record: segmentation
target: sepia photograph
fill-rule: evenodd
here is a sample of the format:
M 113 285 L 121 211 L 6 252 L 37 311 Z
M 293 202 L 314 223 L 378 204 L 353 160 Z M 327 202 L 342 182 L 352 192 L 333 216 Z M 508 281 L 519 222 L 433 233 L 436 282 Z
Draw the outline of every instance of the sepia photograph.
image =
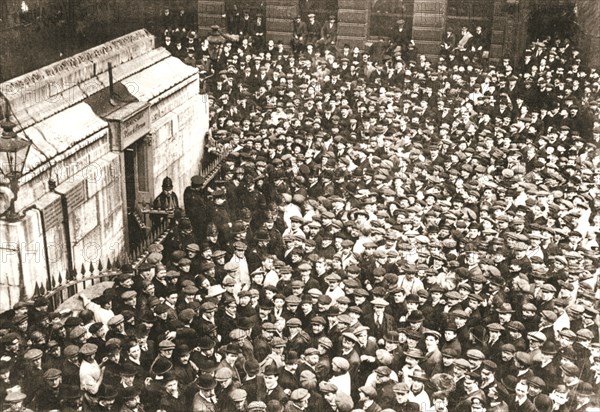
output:
M 0 0 L 0 412 L 600 412 L 600 0 Z

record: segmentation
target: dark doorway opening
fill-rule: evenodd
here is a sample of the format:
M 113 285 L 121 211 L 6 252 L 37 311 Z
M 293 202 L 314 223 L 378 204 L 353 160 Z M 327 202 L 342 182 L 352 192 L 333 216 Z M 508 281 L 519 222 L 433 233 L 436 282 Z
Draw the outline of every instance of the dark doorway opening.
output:
M 148 166 L 148 148 L 143 138 L 124 150 L 125 178 L 125 185 L 127 212 L 129 247 L 129 251 L 136 251 L 147 239 L 150 229 L 146 217 L 141 211 L 150 208 Z
M 530 41 L 541 40 L 547 37 L 558 38 L 568 38 L 573 40 L 576 35 L 576 26 L 575 4 L 571 1 L 559 1 L 555 2 L 542 1 L 534 5 L 530 13 L 528 28 L 528 36 Z
M 392 37 L 397 30 L 398 27 L 397 20 L 405 20 L 404 30 L 408 32 L 412 32 L 412 24 L 414 9 L 414 0 L 374 0 L 371 4 L 369 28 L 369 37 L 375 38 L 388 37 Z

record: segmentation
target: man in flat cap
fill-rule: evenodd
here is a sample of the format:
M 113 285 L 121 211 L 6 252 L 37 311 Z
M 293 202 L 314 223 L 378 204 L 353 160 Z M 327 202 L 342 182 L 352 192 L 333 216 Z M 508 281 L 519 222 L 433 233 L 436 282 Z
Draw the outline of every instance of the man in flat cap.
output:
M 60 409 L 62 373 L 59 369 L 51 368 L 44 372 L 43 376 L 44 380 L 44 384 L 34 396 L 31 404 L 35 410 L 45 410 Z
M 327 20 L 321 28 L 320 34 L 320 38 L 317 43 L 321 48 L 330 47 L 335 47 L 337 42 L 338 32 L 336 17 L 335 15 L 329 15 Z
M 321 28 L 319 24 L 316 20 L 316 14 L 312 11 L 307 14 L 308 19 L 306 23 L 307 29 L 306 41 L 306 45 L 315 45 L 320 38 L 320 34 Z
M 395 24 L 395 28 L 394 33 L 390 41 L 390 51 L 392 54 L 396 52 L 400 52 L 404 56 L 412 39 L 409 30 L 406 26 L 405 20 L 400 19 Z
M 402 382 L 400 383 L 396 383 L 393 388 L 395 398 L 393 402 L 389 407 L 391 409 L 395 411 L 406 411 L 415 412 L 420 411 L 420 406 L 417 404 L 408 400 L 409 395 L 410 391 L 409 387 L 406 383 Z
M 309 400 L 311 396 L 307 390 L 303 388 L 300 388 L 295 390 L 291 393 L 289 401 L 286 405 L 284 411 L 287 412 L 300 412 L 309 410 Z

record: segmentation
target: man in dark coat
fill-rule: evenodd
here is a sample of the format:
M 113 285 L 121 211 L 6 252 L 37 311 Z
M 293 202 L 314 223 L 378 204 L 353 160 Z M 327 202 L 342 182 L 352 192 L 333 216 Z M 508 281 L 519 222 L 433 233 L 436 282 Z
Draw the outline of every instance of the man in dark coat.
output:
M 191 186 L 187 187 L 184 192 L 184 206 L 186 215 L 190 219 L 196 239 L 205 239 L 206 227 L 208 223 L 207 216 L 208 218 L 207 208 L 208 206 L 203 195 L 202 190 L 204 180 L 201 176 L 197 175 L 191 178 Z
M 515 390 L 515 396 L 512 400 L 509 405 L 509 410 L 511 411 L 536 412 L 537 409 L 531 400 L 527 396 L 529 388 L 527 380 L 522 380 L 517 383 Z
M 210 221 L 217 227 L 220 239 L 226 241 L 230 240 L 232 223 L 226 202 L 225 192 L 221 189 L 216 189 L 213 193 L 214 204 L 210 207 L 211 217 Z
M 373 313 L 366 318 L 364 324 L 369 327 L 371 335 L 375 337 L 378 342 L 389 332 L 397 329 L 397 321 L 390 315 L 384 312 L 386 306 L 390 305 L 387 301 L 381 298 L 376 298 L 370 302 L 373 304 Z
M 175 210 L 179 209 L 179 204 L 177 195 L 173 191 L 173 183 L 170 177 L 164 177 L 162 184 L 162 191 L 156 198 L 153 203 L 153 209 L 157 211 L 167 212 L 162 214 L 156 213 L 151 215 L 153 226 L 159 226 L 163 221 L 172 219 Z
M 285 404 L 289 398 L 284 389 L 280 386 L 278 382 L 279 376 L 279 371 L 277 367 L 274 362 L 266 366 L 264 373 L 265 385 L 265 390 L 264 394 L 261 394 L 261 400 L 267 404 L 273 400 L 278 400 L 281 404 Z
M 316 44 L 320 37 L 320 28 L 319 24 L 315 21 L 315 13 L 308 13 L 308 22 L 306 23 L 307 31 L 306 40 L 306 44 Z
M 337 41 L 338 31 L 338 26 L 334 15 L 330 15 L 327 22 L 321 27 L 320 34 L 320 38 L 318 44 L 322 47 L 335 47 Z
M 390 48 L 394 51 L 399 51 L 405 53 L 408 49 L 408 47 L 411 41 L 411 35 L 405 26 L 405 20 L 400 20 L 396 22 L 396 30 L 393 35 L 390 41 Z
M 56 410 L 60 409 L 60 399 L 61 401 L 60 389 L 62 382 L 62 371 L 52 368 L 45 371 L 43 376 L 45 385 L 37 391 L 31 404 L 36 411 L 48 411 L 56 409 Z
M 303 51 L 306 44 L 306 39 L 308 32 L 306 23 L 302 21 L 301 16 L 296 16 L 294 20 L 293 27 L 293 33 L 291 43 L 292 50 L 295 56 L 298 56 L 299 53 Z

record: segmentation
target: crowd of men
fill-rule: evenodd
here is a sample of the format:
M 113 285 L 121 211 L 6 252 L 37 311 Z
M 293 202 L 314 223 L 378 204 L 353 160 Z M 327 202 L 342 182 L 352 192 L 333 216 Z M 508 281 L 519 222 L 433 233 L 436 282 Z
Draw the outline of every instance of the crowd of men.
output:
M 595 203 L 600 193 L 598 102 L 600 88 L 598 71 L 585 67 L 573 42 L 548 38 L 532 43 L 516 68 L 509 58 L 494 65 L 472 48 L 451 49 L 435 63 L 423 57 L 406 61 L 402 44 L 375 60 L 365 49 L 326 45 L 294 51 L 254 49 L 241 43 L 225 43 L 223 67 L 210 82 L 211 130 L 206 143 L 206 159 L 231 152 L 213 182 L 195 175 L 179 200 L 168 177 L 155 207 L 183 209 L 174 217 L 173 235 L 163 244 L 153 245 L 145 262 L 133 270 L 126 268 L 101 296 L 80 295 L 84 311 L 66 315 L 49 311 L 45 297 L 17 304 L 0 322 L 0 398 L 6 411 L 238 411 L 242 412 L 355 411 L 509 411 L 513 412 L 590 411 L 600 408 L 600 318 L 597 305 L 600 219 Z

